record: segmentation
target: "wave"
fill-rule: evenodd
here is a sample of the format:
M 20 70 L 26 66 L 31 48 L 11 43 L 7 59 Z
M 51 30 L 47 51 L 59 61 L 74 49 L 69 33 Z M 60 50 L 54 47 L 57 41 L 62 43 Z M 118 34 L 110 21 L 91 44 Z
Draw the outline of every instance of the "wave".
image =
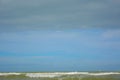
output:
M 0 73 L 0 76 L 7 76 L 14 75 L 19 76 L 24 74 L 24 76 L 32 78 L 36 77 L 34 78 L 43 77 L 47 77 L 51 78 L 63 76 L 67 75 L 65 76 L 76 75 L 84 75 L 95 76 L 99 76 L 112 75 L 118 75 L 119 74 L 120 76 L 120 73 L 118 72 L 100 72 L 96 73 L 86 72 L 55 72 L 51 73 Z
M 4 76 L 15 75 L 21 75 L 21 73 L 0 73 L 0 76 Z

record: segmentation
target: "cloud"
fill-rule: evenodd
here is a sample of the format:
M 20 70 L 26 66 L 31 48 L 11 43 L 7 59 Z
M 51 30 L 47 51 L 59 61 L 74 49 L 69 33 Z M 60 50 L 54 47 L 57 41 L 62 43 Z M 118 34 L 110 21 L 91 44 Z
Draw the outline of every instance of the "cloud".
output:
M 119 24 L 120 19 L 119 16 L 120 12 L 119 7 L 120 9 L 119 1 L 117 4 L 117 0 L 115 1 L 109 0 L 111 1 L 105 0 L 98 1 L 90 0 L 92 1 L 84 0 L 79 0 L 81 1 L 75 0 L 63 0 L 59 1 L 53 0 L 29 0 L 29 3 L 28 0 L 22 0 L 18 1 L 14 0 L 1 0 L 0 11 L 1 15 L 0 16 L 0 32 L 5 31 L 18 31 L 31 30 L 52 29 L 56 29 L 58 25 L 60 26 L 59 29 L 76 29 L 83 28 L 83 26 L 89 27 L 93 27 L 93 28 L 97 27 L 102 28 L 119 28 L 120 22 Z
M 115 30 L 117 29 L 113 30 L 109 30 L 105 31 L 102 35 L 104 39 L 114 39 L 119 38 L 120 40 L 120 36 L 119 33 L 120 35 L 120 30 L 119 29 Z

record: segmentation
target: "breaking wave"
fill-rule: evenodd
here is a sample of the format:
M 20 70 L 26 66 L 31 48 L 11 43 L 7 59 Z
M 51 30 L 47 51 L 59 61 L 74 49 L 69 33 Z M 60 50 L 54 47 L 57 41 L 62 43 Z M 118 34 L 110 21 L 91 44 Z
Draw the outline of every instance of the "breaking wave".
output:
M 24 74 L 24 76 L 32 78 L 45 77 L 53 78 L 56 77 L 64 76 L 77 75 L 85 75 L 94 76 L 98 76 L 111 75 L 116 75 L 120 74 L 119 72 L 100 72 L 96 73 L 86 72 L 55 72 L 51 73 L 0 73 L 0 76 L 7 76 L 14 75 L 19 76 Z

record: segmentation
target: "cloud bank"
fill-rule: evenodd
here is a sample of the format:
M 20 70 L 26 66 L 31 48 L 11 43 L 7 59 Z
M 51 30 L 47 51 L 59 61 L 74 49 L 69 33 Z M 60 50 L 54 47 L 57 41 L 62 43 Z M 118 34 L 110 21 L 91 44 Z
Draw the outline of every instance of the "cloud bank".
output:
M 89 28 L 119 28 L 120 24 L 120 1 L 118 0 L 96 0 L 90 0 L 92 1 L 86 0 L 63 0 L 59 1 L 59 0 L 20 0 L 0 0 L 0 25 L 1 31 L 12 31 L 36 30 L 42 30 L 46 29 L 51 30 L 49 29 L 56 30 L 72 29 Z

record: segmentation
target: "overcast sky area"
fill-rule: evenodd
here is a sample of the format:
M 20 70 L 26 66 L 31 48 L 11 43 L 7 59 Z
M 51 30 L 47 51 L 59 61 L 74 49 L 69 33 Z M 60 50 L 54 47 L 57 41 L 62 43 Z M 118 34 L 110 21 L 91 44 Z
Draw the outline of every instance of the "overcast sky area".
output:
M 100 71 L 98 70 L 107 71 L 120 71 L 120 0 L 0 0 L 0 72 L 19 71 L 23 72 L 26 71 L 33 71 L 31 72 L 40 71 Z

